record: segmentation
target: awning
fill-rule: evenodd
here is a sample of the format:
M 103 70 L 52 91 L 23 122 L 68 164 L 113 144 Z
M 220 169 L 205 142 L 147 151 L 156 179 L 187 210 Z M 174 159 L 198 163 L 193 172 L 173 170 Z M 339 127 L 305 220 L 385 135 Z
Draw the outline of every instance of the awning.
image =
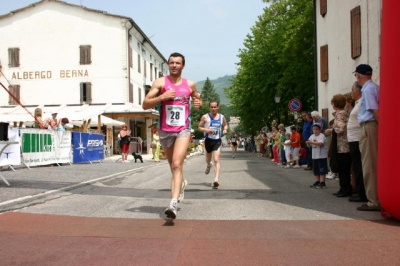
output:
M 99 116 L 100 118 L 100 123 L 103 127 L 103 125 L 110 126 L 121 126 L 125 123 L 120 121 L 112 119 L 103 115 L 97 115 L 90 118 L 91 120 L 89 126 L 90 127 L 97 127 L 99 123 Z M 84 122 L 84 121 L 88 121 L 90 119 L 80 119 L 76 120 L 72 119 L 69 119 L 69 123 L 76 126 L 82 126 Z

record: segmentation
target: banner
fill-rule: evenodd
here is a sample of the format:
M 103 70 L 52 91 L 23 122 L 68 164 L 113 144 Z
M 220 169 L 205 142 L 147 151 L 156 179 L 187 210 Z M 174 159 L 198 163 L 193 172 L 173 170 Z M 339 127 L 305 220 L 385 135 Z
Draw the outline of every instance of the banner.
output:
M 19 129 L 17 128 L 8 128 L 8 136 L 9 142 L 17 141 L 19 143 L 17 144 L 11 144 L 6 147 L 3 151 L 0 158 L 0 166 L 13 165 L 17 165 L 21 164 L 20 141 L 19 133 Z M 0 149 L 1 151 L 6 144 L 0 144 Z
M 51 130 L 37 129 L 20 129 L 21 135 L 21 139 L 20 139 L 22 154 L 25 164 L 29 166 L 35 166 L 52 164 L 57 163 L 71 163 L 71 131 L 63 131 L 65 132 Z
M 104 136 L 101 134 L 95 134 L 80 132 L 72 132 L 73 154 L 73 163 L 79 163 L 95 161 L 104 160 L 104 147 L 103 142 Z

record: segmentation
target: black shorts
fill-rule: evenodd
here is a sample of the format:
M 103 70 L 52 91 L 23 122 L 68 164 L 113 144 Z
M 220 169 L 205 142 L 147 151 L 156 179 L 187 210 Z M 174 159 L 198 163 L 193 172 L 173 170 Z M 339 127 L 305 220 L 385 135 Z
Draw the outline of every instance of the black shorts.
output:
M 233 146 L 237 146 L 237 142 L 231 142 L 232 147 Z
M 221 145 L 221 139 L 213 140 L 215 139 L 210 139 L 206 138 L 205 141 L 205 149 L 207 153 L 211 153 L 212 151 L 216 151 L 220 149 Z
M 326 175 L 328 172 L 327 162 L 327 158 L 323 158 L 321 159 L 312 159 L 313 163 L 313 171 L 315 176 Z

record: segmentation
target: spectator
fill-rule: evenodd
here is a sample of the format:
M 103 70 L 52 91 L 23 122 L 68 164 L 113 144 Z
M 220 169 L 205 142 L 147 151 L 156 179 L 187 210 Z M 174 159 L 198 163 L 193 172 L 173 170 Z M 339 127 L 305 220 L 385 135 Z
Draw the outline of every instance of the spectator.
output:
M 50 130 L 57 130 L 59 125 L 59 122 L 57 118 L 57 113 L 55 112 L 53 112 L 50 118 L 47 118 L 45 122 L 45 127 Z
M 377 192 L 377 162 L 378 142 L 379 102 L 379 93 L 380 87 L 371 80 L 373 70 L 369 65 L 361 64 L 356 69 L 354 73 L 358 83 L 362 86 L 362 95 L 358 115 L 358 121 L 361 127 L 360 140 L 359 139 L 362 163 L 364 184 L 368 203 L 364 204 L 357 208 L 357 210 L 364 211 L 380 211 L 380 204 Z
M 127 125 L 125 124 L 123 124 L 119 134 L 120 138 L 120 144 L 122 156 L 122 163 L 129 163 L 129 160 L 128 162 L 127 158 L 129 152 L 130 136 L 131 131 L 127 129 Z
M 303 122 L 303 126 L 302 137 L 304 142 L 308 140 L 312 133 L 312 119 L 311 114 L 305 111 L 303 111 L 301 115 L 302 115 Z M 306 146 L 307 160 L 307 167 L 303 169 L 306 170 L 312 170 L 312 155 L 311 151 L 312 147 L 310 147 Z
M 312 111 L 311 114 L 313 120 L 313 124 L 315 123 L 319 123 L 321 126 L 321 133 L 325 134 L 325 130 L 328 129 L 328 123 L 326 119 L 324 117 L 320 116 L 318 111 Z
M 313 171 L 315 178 L 315 182 L 309 187 L 325 189 L 326 187 L 325 178 L 327 171 L 327 157 L 326 138 L 321 131 L 321 126 L 318 122 L 312 125 L 313 133 L 310 137 L 306 142 L 307 146 L 312 147 Z
M 292 151 L 293 168 L 300 168 L 299 161 L 299 153 L 301 146 L 301 137 L 299 133 L 297 131 L 296 126 L 293 126 L 289 129 L 291 129 L 291 142 L 293 150 Z
M 332 156 L 336 156 L 339 167 L 339 178 L 340 188 L 338 192 L 333 194 L 338 197 L 342 197 L 351 196 L 352 194 L 351 177 L 350 173 L 351 169 L 351 158 L 349 145 L 347 137 L 347 130 L 348 114 L 346 110 L 344 110 L 346 103 L 346 97 L 340 94 L 336 94 L 338 95 L 334 95 L 331 101 L 332 106 L 335 111 L 333 114 L 334 116 L 334 122 L 332 128 L 325 131 L 327 135 L 328 134 L 337 134 L 337 142 L 336 146 L 337 147 L 333 146 L 333 152 Z M 336 145 L 333 141 L 331 145 Z M 335 135 L 331 136 L 335 139 Z M 336 153 L 334 152 L 336 147 Z
M 357 118 L 360 105 L 361 93 L 361 86 L 355 81 L 351 89 L 351 95 L 355 102 L 354 107 L 350 113 L 348 122 L 347 127 L 347 133 L 349 144 L 350 151 L 352 162 L 352 168 L 356 177 L 357 193 L 350 197 L 348 201 L 355 202 L 368 202 L 365 191 L 363 177 L 361 155 L 359 147 L 360 131 L 360 126 Z
M 65 125 L 69 123 L 69 122 L 68 118 L 62 118 L 58 128 L 58 131 L 66 131 L 65 126 Z

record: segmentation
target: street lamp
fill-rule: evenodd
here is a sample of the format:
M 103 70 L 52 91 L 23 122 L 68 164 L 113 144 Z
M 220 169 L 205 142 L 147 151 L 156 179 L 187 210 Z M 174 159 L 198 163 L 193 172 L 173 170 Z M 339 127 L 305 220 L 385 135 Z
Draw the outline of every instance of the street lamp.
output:
M 279 109 L 279 103 L 281 99 L 281 96 L 277 95 L 275 95 L 274 98 L 276 104 L 277 114 L 278 120 L 277 118 L 278 124 L 278 125 L 280 124 L 280 120 Z

